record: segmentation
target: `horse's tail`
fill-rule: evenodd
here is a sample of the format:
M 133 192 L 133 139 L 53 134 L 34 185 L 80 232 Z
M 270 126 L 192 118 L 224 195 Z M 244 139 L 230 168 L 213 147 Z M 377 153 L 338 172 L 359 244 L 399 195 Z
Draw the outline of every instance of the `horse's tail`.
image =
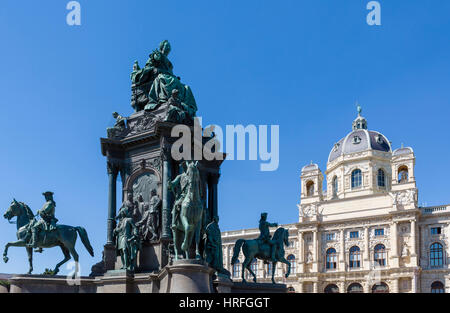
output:
M 81 239 L 83 244 L 89 253 L 92 257 L 94 256 L 94 252 L 89 240 L 86 230 L 82 227 L 78 226 L 79 227 L 75 227 L 75 228 L 80 236 Z
M 240 250 L 242 246 L 245 242 L 245 240 L 244 239 L 241 239 L 237 240 L 234 247 L 233 254 L 231 262 L 232 265 L 234 265 L 238 258 L 240 251 Z

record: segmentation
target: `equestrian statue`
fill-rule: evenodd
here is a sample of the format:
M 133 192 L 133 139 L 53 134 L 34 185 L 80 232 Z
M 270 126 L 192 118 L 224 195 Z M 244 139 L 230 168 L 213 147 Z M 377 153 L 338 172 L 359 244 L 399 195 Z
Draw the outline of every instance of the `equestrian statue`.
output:
M 172 211 L 172 227 L 174 245 L 175 261 L 182 256 L 189 258 L 188 252 L 193 241 L 195 242 L 195 258 L 201 260 L 202 256 L 199 249 L 204 215 L 204 210 L 201 198 L 201 181 L 198 166 L 198 161 L 184 161 L 182 165 L 184 172 L 168 183 L 168 187 L 175 195 L 175 199 Z
M 285 259 L 284 254 L 285 254 L 284 245 L 289 246 L 289 233 L 287 229 L 281 227 L 276 230 L 272 238 L 270 236 L 270 227 L 277 227 L 277 223 L 271 223 L 267 222 L 267 213 L 262 213 L 259 223 L 260 236 L 257 239 L 249 240 L 240 239 L 236 241 L 231 262 L 232 265 L 238 263 L 238 259 L 241 248 L 245 258 L 242 264 L 242 282 L 246 282 L 244 275 L 246 269 L 250 272 L 253 277 L 253 281 L 256 282 L 256 276 L 251 267 L 251 263 L 255 258 L 262 260 L 266 263 L 272 262 L 272 283 L 275 284 L 274 275 L 277 262 L 281 262 L 287 264 L 288 268 L 285 277 L 287 278 L 290 273 L 290 263 Z
M 38 214 L 41 217 L 38 221 L 28 205 L 22 202 L 16 201 L 14 198 L 4 216 L 9 222 L 17 225 L 17 241 L 6 243 L 3 255 L 3 259 L 5 263 L 9 260 L 7 253 L 9 246 L 20 247 L 25 247 L 27 251 L 29 263 L 29 269 L 28 274 L 31 274 L 33 270 L 33 265 L 32 261 L 33 249 L 37 252 L 43 252 L 42 248 L 60 247 L 64 255 L 64 259 L 58 263 L 52 273 L 56 275 L 59 271 L 60 266 L 69 261 L 72 255 L 75 262 L 75 276 L 79 270 L 78 260 L 79 262 L 79 256 L 75 249 L 77 234 L 79 235 L 83 244 L 91 256 L 94 256 L 94 252 L 89 240 L 86 230 L 80 226 L 76 227 L 56 224 L 55 211 L 56 204 L 53 198 L 53 192 L 43 192 L 46 202 Z M 17 216 L 16 223 L 10 220 Z

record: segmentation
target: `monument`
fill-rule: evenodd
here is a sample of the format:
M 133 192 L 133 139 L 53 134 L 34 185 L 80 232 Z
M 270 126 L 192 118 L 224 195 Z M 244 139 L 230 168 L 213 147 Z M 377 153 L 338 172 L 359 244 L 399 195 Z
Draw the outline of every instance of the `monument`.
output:
M 245 259 L 242 265 L 242 282 L 245 283 L 245 270 L 247 269 L 253 277 L 253 281 L 256 283 L 257 278 L 251 267 L 251 263 L 254 258 L 260 259 L 267 263 L 271 262 L 273 270 L 276 266 L 276 262 L 280 262 L 285 263 L 288 267 L 285 275 L 286 279 L 290 274 L 291 265 L 284 257 L 285 252 L 284 249 L 284 245 L 289 246 L 289 234 L 288 230 L 282 227 L 277 229 L 271 239 L 270 234 L 269 227 L 275 227 L 279 225 L 276 223 L 269 223 L 267 220 L 267 213 L 262 213 L 259 223 L 260 236 L 254 240 L 247 240 L 241 239 L 237 240 L 234 249 L 231 264 L 235 264 L 237 260 L 241 247 L 244 254 Z M 274 271 L 272 270 L 272 283 L 275 284 L 274 275 Z
M 55 216 L 55 203 L 51 192 L 44 193 L 47 202 L 40 211 L 41 221 L 36 221 L 32 212 L 25 204 L 14 200 L 5 216 L 8 220 L 17 215 L 18 242 L 10 243 L 5 247 L 4 260 L 8 261 L 7 250 L 9 246 L 25 246 L 29 255 L 31 274 L 33 247 L 39 252 L 44 248 L 60 245 L 65 257 L 47 276 L 12 277 L 11 282 L 11 292 L 28 292 L 59 291 L 63 292 L 134 293 L 223 292 L 250 291 L 269 292 L 274 289 L 259 288 L 255 283 L 250 289 L 241 285 L 236 288 L 223 264 L 218 208 L 218 183 L 220 175 L 220 167 L 226 155 L 218 151 L 220 143 L 209 145 L 213 158 L 203 155 L 199 158 L 173 158 L 174 145 L 179 138 L 171 136 L 173 128 L 180 125 L 194 134 L 188 141 L 191 145 L 183 146 L 181 155 L 196 155 L 195 151 L 216 140 L 214 135 L 200 129 L 200 138 L 194 136 L 199 124 L 196 117 L 197 105 L 190 87 L 182 83 L 179 77 L 174 75 L 173 66 L 168 57 L 171 49 L 170 42 L 163 40 L 156 51 L 151 52 L 145 67 L 141 69 L 136 60 L 131 75 L 131 106 L 134 111 L 128 118 L 114 111 L 115 125 L 106 129 L 106 138 L 100 138 L 101 152 L 105 157 L 109 184 L 105 242 L 101 261 L 92 266 L 90 276 L 80 278 L 81 285 L 73 288 L 63 287 L 66 277 L 56 276 L 60 266 L 72 257 L 78 263 L 78 256 L 74 248 L 77 232 L 88 252 L 93 256 L 93 251 L 84 228 L 58 225 Z M 284 228 L 279 228 L 271 240 L 268 236 L 268 227 L 274 225 L 266 223 L 262 240 L 264 249 L 272 247 L 271 261 L 283 260 L 283 244 L 287 237 Z M 122 189 L 117 191 L 117 180 L 120 174 Z M 118 196 L 122 204 L 117 206 Z M 277 290 L 286 290 L 284 285 Z M 247 255 L 245 244 L 243 250 Z
M 97 277 L 121 279 L 130 285 L 133 280 L 136 288 L 144 284 L 150 285 L 156 282 L 161 286 L 166 278 L 175 279 L 184 266 L 197 269 L 209 277 L 217 270 L 209 267 L 205 259 L 205 228 L 218 216 L 217 199 L 217 186 L 220 175 L 220 167 L 225 155 L 219 160 L 173 160 L 171 153 L 172 144 L 179 138 L 170 136 L 173 126 L 181 124 L 193 128 L 197 110 L 197 105 L 190 87 L 182 83 L 179 78 L 173 74 L 173 66 L 168 57 L 171 49 L 170 43 L 166 40 L 160 43 L 159 49 L 151 52 L 145 67 L 141 69 L 136 60 L 131 75 L 131 105 L 134 111 L 127 119 L 115 112 L 116 124 L 107 131 L 107 138 L 101 138 L 101 150 L 106 159 L 109 184 L 107 229 L 102 261 L 93 267 L 91 277 Z M 198 291 L 212 291 L 209 282 L 207 287 L 190 286 Z M 118 214 L 116 200 L 117 194 L 124 200 Z M 117 192 L 116 183 L 119 174 L 124 188 Z M 149 274 L 162 276 L 149 278 L 146 284 L 140 277 Z M 200 144 L 210 140 L 211 136 L 204 136 Z M 130 240 L 135 242 L 134 247 L 128 247 Z M 220 232 L 213 235 L 220 237 Z

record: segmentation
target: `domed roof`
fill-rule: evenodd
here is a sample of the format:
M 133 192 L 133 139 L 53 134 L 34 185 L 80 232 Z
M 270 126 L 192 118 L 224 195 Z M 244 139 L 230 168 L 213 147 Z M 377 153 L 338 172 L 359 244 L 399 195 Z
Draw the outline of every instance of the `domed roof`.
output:
M 331 150 L 329 155 L 328 162 L 331 162 L 339 157 L 343 155 L 370 150 L 375 150 L 385 152 L 391 152 L 391 148 L 389 140 L 382 134 L 376 131 L 367 130 L 367 122 L 365 118 L 360 115 L 361 109 L 358 105 L 358 117 L 354 120 L 352 125 L 353 131 L 348 134 L 348 135 L 337 142 Z
M 394 151 L 392 155 L 395 156 L 407 154 L 414 153 L 412 148 L 410 147 L 403 147 L 402 145 L 402 147 L 395 150 Z
M 320 167 L 316 164 L 313 164 L 311 161 L 311 164 L 309 164 L 303 167 L 302 169 L 302 173 L 308 172 L 311 171 L 318 170 L 319 168 Z

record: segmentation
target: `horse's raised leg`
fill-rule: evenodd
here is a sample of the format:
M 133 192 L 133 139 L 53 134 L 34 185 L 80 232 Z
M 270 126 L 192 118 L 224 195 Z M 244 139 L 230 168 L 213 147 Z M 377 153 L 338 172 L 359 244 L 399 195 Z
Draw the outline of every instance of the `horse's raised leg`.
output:
M 31 247 L 26 247 L 27 253 L 28 254 L 29 268 L 28 274 L 31 274 L 33 270 L 33 248 Z
M 68 249 L 62 244 L 61 243 L 60 247 L 64 255 L 64 259 L 56 265 L 54 271 L 55 276 L 59 271 L 60 266 L 65 263 L 69 260 L 70 260 L 70 254 Z
M 291 268 L 291 263 L 282 256 L 282 257 L 278 259 L 283 263 L 287 264 L 288 267 L 287 272 L 285 275 L 286 278 L 288 278 L 290 274 Z
M 277 262 L 272 262 L 272 283 L 274 284 L 276 283 L 274 279 L 274 275 L 276 270 L 276 266 Z
M 3 259 L 5 263 L 7 263 L 9 259 L 7 256 L 7 252 L 10 245 L 9 244 L 8 242 L 5 246 L 4 252 L 3 255 Z
M 7 256 L 7 252 L 9 247 L 26 247 L 26 242 L 23 240 L 17 240 L 19 241 L 11 242 L 10 242 L 5 245 L 5 249 L 3 255 L 3 259 L 5 263 L 7 263 L 9 259 Z

